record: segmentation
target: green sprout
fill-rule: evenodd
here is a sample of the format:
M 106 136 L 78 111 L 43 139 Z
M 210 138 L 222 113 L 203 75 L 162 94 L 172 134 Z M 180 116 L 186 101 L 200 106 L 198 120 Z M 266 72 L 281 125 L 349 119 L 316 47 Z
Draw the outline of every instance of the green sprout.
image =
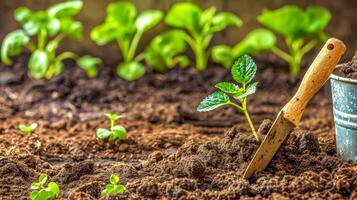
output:
M 47 200 L 54 199 L 58 197 L 59 197 L 60 191 L 60 189 L 57 183 L 55 182 L 49 182 L 46 188 L 45 184 L 48 179 L 48 175 L 43 173 L 39 176 L 38 182 L 35 182 L 31 184 L 31 188 L 30 188 L 32 191 L 30 196 L 31 200 Z
M 110 129 L 100 128 L 97 129 L 96 134 L 97 138 L 101 139 L 102 140 L 109 139 L 109 141 L 120 140 L 125 140 L 127 131 L 126 130 L 123 126 L 119 125 L 116 125 L 115 122 L 122 117 L 121 115 L 109 113 L 105 113 L 105 115 L 110 121 Z
M 32 123 L 31 125 L 21 124 L 20 123 L 19 128 L 24 135 L 31 135 L 38 126 L 38 124 L 36 123 Z
M 136 51 L 140 40 L 143 34 L 159 23 L 163 17 L 163 13 L 158 10 L 147 10 L 138 15 L 134 4 L 128 1 L 119 1 L 108 5 L 107 10 L 107 15 L 104 23 L 94 28 L 91 32 L 91 39 L 96 42 L 97 45 L 105 45 L 113 41 L 117 43 L 125 62 L 119 64 L 116 71 L 119 76 L 130 81 L 136 80 L 143 76 L 145 72 L 145 67 L 139 62 L 145 57 L 143 53 L 136 56 Z
M 228 82 L 220 82 L 214 86 L 221 91 L 213 93 L 202 100 L 198 106 L 197 111 L 202 112 L 210 111 L 215 109 L 224 105 L 231 105 L 237 108 L 243 112 L 246 117 L 255 138 L 258 142 L 260 140 L 258 135 L 256 132 L 248 111 L 247 106 L 247 97 L 255 93 L 257 83 L 251 83 L 251 82 L 255 75 L 257 70 L 257 67 L 254 61 L 249 55 L 244 55 L 239 57 L 233 65 L 231 71 L 232 76 L 235 81 L 241 85 Z M 230 95 L 234 98 L 232 102 L 229 96 Z
M 202 10 L 200 7 L 193 3 L 187 2 L 183 2 L 174 4 L 168 13 L 165 19 L 165 23 L 171 26 L 176 28 L 183 29 L 182 31 L 185 35 L 185 41 L 189 44 L 195 55 L 196 63 L 196 68 L 201 71 L 206 69 L 209 56 L 210 55 L 208 47 L 215 33 L 219 32 L 223 30 L 229 26 L 236 26 L 238 27 L 242 25 L 242 22 L 239 17 L 238 17 L 232 13 L 226 12 L 216 13 L 216 8 L 212 6 L 205 10 Z
M 79 13 L 83 5 L 82 0 L 74 0 L 72 1 L 66 1 L 52 6 L 45 10 L 37 11 L 35 12 L 26 7 L 20 7 L 15 10 L 15 18 L 21 26 L 21 28 L 12 32 L 5 36 L 1 48 L 1 59 L 4 64 L 9 65 L 13 64 L 10 58 L 11 57 L 18 55 L 22 52 L 23 47 L 27 48 L 31 53 L 28 65 L 30 74 L 34 79 L 50 79 L 62 72 L 64 67 L 63 61 L 67 59 L 74 59 L 80 67 L 85 70 L 89 77 L 93 77 L 97 75 L 97 67 L 102 61 L 98 58 L 87 56 L 80 57 L 72 52 L 66 51 L 56 56 L 56 51 L 61 41 L 67 37 L 77 40 L 82 39 L 82 31 L 83 27 L 81 22 L 74 20 L 73 16 Z M 37 38 L 31 41 L 31 38 L 36 36 Z
M 112 196 L 117 194 L 121 194 L 125 192 L 126 189 L 124 185 L 120 184 L 120 179 L 118 175 L 114 174 L 113 173 L 110 177 L 109 181 L 110 183 L 106 185 L 104 190 L 101 192 L 101 196 Z
M 264 10 L 262 14 L 258 17 L 258 21 L 262 24 L 283 37 L 288 51 L 287 53 L 275 45 L 271 50 L 272 52 L 289 63 L 290 74 L 294 77 L 299 74 L 300 70 L 301 61 L 304 55 L 310 51 L 317 45 L 324 42 L 328 38 L 324 31 L 328 24 L 331 18 L 330 12 L 325 8 L 314 6 L 310 6 L 305 10 L 303 10 L 297 6 L 289 5 L 275 10 Z

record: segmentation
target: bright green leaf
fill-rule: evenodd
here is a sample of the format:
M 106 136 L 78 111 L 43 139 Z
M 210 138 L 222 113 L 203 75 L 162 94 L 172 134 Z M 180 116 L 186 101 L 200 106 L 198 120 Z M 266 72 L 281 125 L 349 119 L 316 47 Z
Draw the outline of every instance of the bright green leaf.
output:
M 212 21 L 213 31 L 216 32 L 220 31 L 224 29 L 229 26 L 235 26 L 239 27 L 243 24 L 240 18 L 237 16 L 231 13 L 227 12 L 223 12 L 218 14 L 212 19 Z
M 112 174 L 110 177 L 110 183 L 113 184 L 118 184 L 120 180 L 119 176 L 115 174 Z
M 232 67 L 231 72 L 233 79 L 239 83 L 244 84 L 248 84 L 254 77 L 256 73 L 257 69 L 257 67 L 254 61 L 251 57 L 247 55 L 243 55 L 236 60 Z
M 95 77 L 97 74 L 98 69 L 98 65 L 102 63 L 101 59 L 87 55 L 78 59 L 77 62 L 80 67 L 86 71 L 88 77 Z
M 61 24 L 59 20 L 55 18 L 51 18 L 47 21 L 46 26 L 48 33 L 49 36 L 53 36 L 59 32 L 61 28 Z
M 69 37 L 77 40 L 82 39 L 83 35 L 83 27 L 82 23 L 78 21 L 74 21 L 73 19 L 69 18 L 64 18 L 60 20 L 61 28 L 61 29 L 64 34 Z
M 143 32 L 146 31 L 150 29 L 160 22 L 163 17 L 163 13 L 161 11 L 155 10 L 147 10 L 145 11 L 139 15 L 135 22 L 137 29 Z
M 107 21 L 110 22 L 114 22 L 119 23 L 119 25 L 123 28 L 125 28 L 125 26 L 133 24 L 136 16 L 136 9 L 134 4 L 128 1 L 120 1 L 113 3 L 109 4 L 107 11 L 108 16 L 107 17 Z
M 30 39 L 25 33 L 25 32 L 21 30 L 17 30 L 15 31 L 14 31 L 5 36 L 4 40 L 1 47 L 1 59 L 4 64 L 8 65 L 12 64 L 11 63 L 10 57 L 13 56 L 19 55 L 21 53 L 23 46 L 24 46 L 29 43 Z
M 50 182 L 48 185 L 48 191 L 51 191 L 54 195 L 54 197 L 58 197 L 60 193 L 60 189 L 57 183 L 53 182 Z
M 99 139 L 104 139 L 108 138 L 111 134 L 111 131 L 108 130 L 103 128 L 99 128 L 98 130 L 97 128 L 96 135 Z
M 38 179 L 40 184 L 43 185 L 47 182 L 48 178 L 47 174 L 42 174 L 44 173 L 40 174 L 39 179 Z
M 104 115 L 111 121 L 115 121 L 119 119 L 121 116 L 117 114 L 113 113 L 105 113 Z
M 118 28 L 116 24 L 112 23 L 106 23 L 93 28 L 90 35 L 92 40 L 96 42 L 97 45 L 105 45 L 114 40 L 118 37 Z
M 250 95 L 254 94 L 256 91 L 256 89 L 257 83 L 251 83 L 253 84 L 249 84 L 247 87 L 245 91 L 236 93 L 233 97 L 237 99 L 241 99 Z
M 25 7 L 20 7 L 16 9 L 14 15 L 15 19 L 22 25 L 29 20 L 32 16 L 32 12 L 29 8 Z
M 307 14 L 309 18 L 309 22 L 304 28 L 306 32 L 311 33 L 319 33 L 323 31 L 325 29 L 329 22 L 331 18 L 331 13 L 326 9 L 321 7 L 315 6 L 309 6 L 306 10 L 306 14 Z
M 145 68 L 140 63 L 136 62 L 130 62 L 128 63 L 122 63 L 118 65 L 117 70 L 117 74 L 124 79 L 129 81 L 133 81 L 138 79 L 142 77 L 143 76 L 145 72 Z
M 115 188 L 115 192 L 118 194 L 121 194 L 125 192 L 126 189 L 125 186 L 120 184 L 121 185 L 117 185 Z
M 220 82 L 215 85 L 215 87 L 225 93 L 231 94 L 235 93 L 239 90 L 239 86 L 232 83 L 226 82 Z
M 29 62 L 29 66 L 30 72 L 32 76 L 33 77 L 37 79 L 43 78 L 46 74 L 47 71 L 49 67 L 49 59 L 48 55 L 46 51 L 39 50 L 35 50 L 37 51 L 34 51 L 30 58 Z
M 111 132 L 112 130 L 112 135 L 109 137 L 113 140 L 117 139 L 124 140 L 126 139 L 126 135 L 127 131 L 126 130 L 123 126 L 117 125 L 113 127 L 112 126 Z
M 70 0 L 72 1 L 67 1 L 60 3 L 56 4 L 52 6 L 48 9 L 48 13 L 50 17 L 62 18 L 63 17 L 71 17 L 79 13 L 83 5 L 83 2 L 80 0 Z
M 197 111 L 202 112 L 210 111 L 215 109 L 221 106 L 228 104 L 230 101 L 229 97 L 224 93 L 222 92 L 216 92 L 212 94 L 211 94 L 201 101 L 197 109 Z
M 213 46 L 212 53 L 212 59 L 216 62 L 221 64 L 225 67 L 227 68 L 231 67 L 232 63 L 233 63 L 234 59 L 233 51 L 231 47 L 224 45 L 219 45 L 214 47 Z

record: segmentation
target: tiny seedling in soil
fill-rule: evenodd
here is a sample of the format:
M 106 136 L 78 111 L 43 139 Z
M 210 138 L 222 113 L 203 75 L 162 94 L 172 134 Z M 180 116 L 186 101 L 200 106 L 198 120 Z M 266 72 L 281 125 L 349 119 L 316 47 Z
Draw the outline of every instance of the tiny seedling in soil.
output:
M 220 90 L 208 96 L 200 102 L 197 111 L 202 112 L 210 111 L 224 105 L 231 105 L 237 108 L 242 111 L 245 115 L 249 124 L 253 134 L 256 140 L 259 141 L 259 137 L 255 130 L 254 126 L 250 117 L 247 107 L 247 97 L 255 93 L 257 83 L 251 83 L 251 82 L 255 75 L 257 70 L 257 66 L 251 57 L 247 55 L 243 55 L 236 60 L 231 69 L 231 73 L 234 80 L 241 85 L 228 82 L 221 82 L 216 84 L 215 87 Z M 233 102 L 230 98 L 229 95 L 233 97 Z M 240 103 L 240 105 L 237 104 Z
M 101 196 L 113 196 L 115 195 L 124 193 L 126 189 L 124 185 L 120 184 L 120 179 L 118 175 L 114 174 L 113 173 L 110 177 L 109 181 L 110 183 L 106 185 L 104 190 L 101 192 Z
M 108 139 L 110 141 L 121 140 L 125 140 L 127 131 L 126 130 L 123 126 L 119 125 L 115 125 L 115 123 L 118 119 L 122 117 L 121 115 L 109 113 L 106 113 L 105 115 L 110 121 L 111 125 L 109 130 L 104 128 L 98 128 L 96 132 L 97 139 L 98 138 L 102 140 Z
M 293 77 L 297 76 L 299 74 L 302 57 L 317 45 L 326 41 L 328 37 L 324 32 L 324 30 L 327 26 L 331 18 L 330 12 L 325 8 L 314 6 L 310 6 L 305 10 L 303 10 L 297 6 L 290 5 L 274 10 L 264 10 L 262 14 L 258 18 L 259 22 L 284 38 L 288 53 L 279 48 L 276 45 L 270 50 L 275 54 L 289 63 L 290 72 Z
M 153 39 L 148 47 L 145 51 L 145 60 L 148 65 L 154 70 L 160 72 L 164 72 L 165 70 L 173 68 L 176 64 L 183 68 L 187 67 L 190 63 L 188 57 L 182 54 L 186 51 L 187 47 L 185 40 L 185 35 L 182 31 L 176 30 L 171 30 L 163 33 L 157 36 Z
M 136 17 L 137 11 L 133 3 L 126 1 L 110 3 L 107 8 L 107 15 L 104 23 L 94 28 L 91 32 L 91 39 L 96 42 L 97 45 L 105 45 L 113 41 L 117 43 L 122 55 L 124 62 L 119 64 L 116 71 L 119 76 L 130 81 L 136 80 L 143 76 L 145 72 L 144 66 L 139 62 L 145 58 L 144 52 L 136 56 L 136 51 L 140 40 L 143 34 L 159 23 L 163 17 L 163 13 L 158 10 L 146 10 Z
M 89 77 L 93 77 L 97 75 L 97 67 L 102 61 L 98 58 L 92 57 L 88 55 L 86 56 L 80 57 L 72 52 L 66 51 L 58 55 L 56 53 L 57 48 L 62 40 L 67 37 L 78 40 L 82 39 L 82 31 L 83 27 L 81 22 L 74 20 L 72 17 L 79 13 L 83 5 L 83 2 L 79 0 L 72 0 L 53 5 L 46 10 L 37 11 L 35 12 L 26 7 L 21 7 L 17 8 L 14 15 L 16 20 L 18 21 L 22 28 L 14 31 L 5 36 L 1 48 L 1 59 L 4 64 L 9 65 L 13 64 L 10 57 L 18 55 L 22 52 L 23 47 L 27 48 L 31 53 L 31 55 L 28 63 L 29 73 L 34 79 L 50 79 L 63 71 L 64 66 L 63 61 L 67 59 L 75 60 L 80 67 L 84 69 Z M 35 39 L 31 41 L 31 37 L 38 37 Z
M 60 193 L 60 189 L 57 183 L 55 182 L 49 182 L 46 188 L 45 184 L 48 179 L 48 175 L 46 174 L 41 174 L 39 177 L 38 182 L 35 182 L 31 184 L 31 188 L 30 189 L 32 190 L 30 198 L 32 199 L 30 200 L 47 200 L 54 199 L 58 197 Z
M 31 135 L 37 127 L 38 125 L 37 123 L 33 123 L 30 125 L 21 124 L 20 123 L 19 128 L 24 135 Z
M 199 70 L 205 70 L 210 53 L 208 48 L 211 41 L 215 33 L 219 32 L 223 30 L 229 26 L 239 26 L 243 25 L 241 19 L 232 13 L 224 12 L 216 13 L 216 7 L 213 6 L 203 11 L 200 7 L 193 3 L 187 2 L 174 4 L 168 13 L 165 19 L 165 23 L 171 26 L 176 28 L 183 29 L 182 31 L 185 35 L 185 39 L 192 49 L 195 55 L 196 63 L 196 68 Z

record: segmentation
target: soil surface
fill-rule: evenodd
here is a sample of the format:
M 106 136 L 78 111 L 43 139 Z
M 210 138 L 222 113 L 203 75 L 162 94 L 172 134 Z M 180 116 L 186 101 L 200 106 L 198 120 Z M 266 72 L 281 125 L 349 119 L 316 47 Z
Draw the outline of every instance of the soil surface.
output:
M 265 171 L 257 173 L 249 181 L 242 178 L 243 172 L 259 145 L 254 139 L 243 115 L 233 107 L 225 107 L 212 112 L 199 113 L 194 110 L 201 99 L 214 90 L 213 84 L 222 81 L 231 81 L 229 70 L 211 66 L 204 73 L 199 73 L 192 69 L 186 70 L 174 69 L 164 74 L 149 73 L 142 79 L 136 82 L 127 82 L 116 77 L 114 70 L 109 67 L 103 68 L 98 78 L 88 79 L 82 70 L 68 66 L 63 75 L 47 82 L 31 80 L 27 77 L 25 63 L 27 57 L 20 57 L 12 67 L 0 66 L 0 199 L 28 199 L 30 184 L 36 180 L 41 172 L 47 173 L 52 181 L 58 182 L 61 189 L 61 199 L 100 199 L 100 193 L 112 173 L 120 175 L 121 183 L 126 186 L 126 193 L 108 199 L 357 199 L 357 165 L 340 159 L 335 153 L 334 127 L 329 85 L 313 98 L 306 110 L 300 126 L 290 135 Z M 248 99 L 248 108 L 260 134 L 264 136 L 271 125 L 271 121 L 297 88 L 300 79 L 293 81 L 284 68 L 264 62 L 259 64 L 258 74 L 255 80 L 259 82 L 257 93 Z M 118 122 L 128 129 L 128 140 L 112 143 L 102 142 L 96 139 L 95 132 L 98 127 L 108 128 L 109 122 L 105 119 L 104 112 L 113 112 L 127 115 Z M 32 136 L 24 136 L 18 129 L 19 123 L 38 123 L 39 127 Z M 70 66 L 74 63 L 66 63 Z
M 351 61 L 348 62 L 343 64 L 342 65 L 339 69 L 337 73 L 339 75 L 343 77 L 349 78 L 357 80 L 357 52 L 355 52 L 355 54 Z

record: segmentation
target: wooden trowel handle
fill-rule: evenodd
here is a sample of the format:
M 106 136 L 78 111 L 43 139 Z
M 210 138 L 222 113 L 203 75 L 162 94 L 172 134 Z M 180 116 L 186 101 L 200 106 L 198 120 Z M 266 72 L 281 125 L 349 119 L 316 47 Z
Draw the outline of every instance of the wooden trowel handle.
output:
M 339 61 L 341 57 L 345 52 L 346 48 L 342 41 L 334 38 L 330 38 L 325 44 L 315 59 L 306 73 L 303 79 L 299 88 L 294 96 L 283 109 L 284 117 L 288 119 L 296 125 L 300 122 L 302 115 L 307 104 L 310 100 L 318 91 L 324 84 L 329 77 L 332 72 Z

